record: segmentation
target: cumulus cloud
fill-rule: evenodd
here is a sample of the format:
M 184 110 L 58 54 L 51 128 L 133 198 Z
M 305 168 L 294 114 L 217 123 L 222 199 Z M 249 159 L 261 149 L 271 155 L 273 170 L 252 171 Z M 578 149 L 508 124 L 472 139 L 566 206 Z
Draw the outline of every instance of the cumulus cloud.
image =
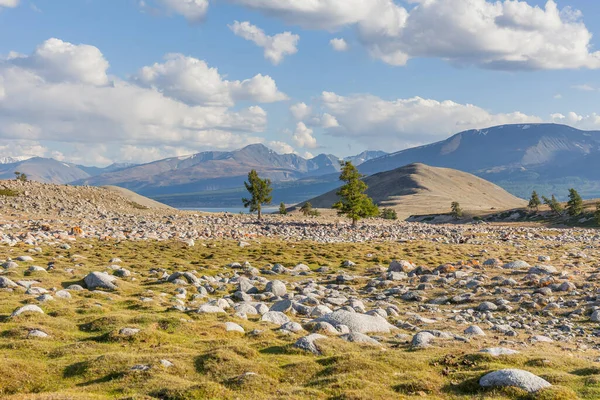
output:
M 287 96 L 279 91 L 275 82 L 270 76 L 257 75 L 252 78 L 241 81 L 230 81 L 223 79 L 217 68 L 211 68 L 204 61 L 179 54 L 170 54 L 165 57 L 165 62 L 142 68 L 134 78 L 137 83 L 149 87 L 155 88 L 170 97 L 192 105 L 217 106 L 231 106 L 237 102 L 243 100 L 264 103 L 269 103 L 286 100 Z
M 348 51 L 349 47 L 348 43 L 342 38 L 335 38 L 329 41 L 332 48 L 336 51 L 341 52 Z
M 281 63 L 285 56 L 294 54 L 298 52 L 297 45 L 300 37 L 290 32 L 286 32 L 270 36 L 266 35 L 264 31 L 258 27 L 247 22 L 241 22 L 235 21 L 230 27 L 234 34 L 247 40 L 253 42 L 258 46 L 264 49 L 264 57 L 276 66 Z
M 5 141 L 0 147 L 0 154 L 5 157 L 17 157 L 21 156 L 32 157 L 45 157 L 49 154 L 49 150 L 47 148 L 37 141 L 23 140 L 16 140 L 12 141 Z
M 331 30 L 350 25 L 357 27 L 359 41 L 366 47 L 372 56 L 392 65 L 404 65 L 413 57 L 431 57 L 440 58 L 459 65 L 476 65 L 486 68 L 506 70 L 521 69 L 557 69 L 600 68 L 600 52 L 590 52 L 592 35 L 581 20 L 582 13 L 567 6 L 560 10 L 554 0 L 548 0 L 544 7 L 533 6 L 524 1 L 516 0 L 505 1 L 475 0 L 409 0 L 414 6 L 409 10 L 399 5 L 393 0 L 313 0 L 309 2 L 272 0 L 229 0 L 236 3 L 306 28 Z
M 317 0 L 305 1 L 283 0 L 229 0 L 232 2 L 246 7 L 252 9 L 260 11 L 268 15 L 280 18 L 288 23 L 314 29 L 335 29 L 346 25 L 358 23 L 366 18 L 382 3 L 387 3 L 393 0 Z
M 529 123 L 542 122 L 541 118 L 517 112 L 506 114 L 493 114 L 479 107 L 469 104 L 461 104 L 451 101 L 440 101 L 416 97 L 407 99 L 387 100 L 368 94 L 344 97 L 332 92 L 324 92 L 320 98 L 321 107 L 337 122 L 327 125 L 325 132 L 330 135 L 354 139 L 370 147 L 375 146 L 390 149 L 399 149 L 444 139 L 452 134 L 465 130 L 509 123 Z
M 48 82 L 66 82 L 96 85 L 103 85 L 108 83 L 107 71 L 110 65 L 98 48 L 88 45 L 75 45 L 55 38 L 51 38 L 38 46 L 30 56 L 26 56 L 15 53 L 10 53 L 8 59 L 13 64 L 34 72 Z
M 287 143 L 280 141 L 271 141 L 267 143 L 267 146 L 279 154 L 291 154 L 295 153 L 295 151 L 293 147 Z
M 159 3 L 171 12 L 181 15 L 187 20 L 191 22 L 200 22 L 204 19 L 209 7 L 209 0 L 158 0 Z M 147 5 L 143 1 L 142 6 Z
M 294 133 L 292 138 L 295 144 L 299 147 L 313 149 L 318 147 L 316 138 L 313 135 L 313 130 L 309 128 L 302 122 L 298 122 Z
M 225 85 L 230 97 L 224 96 L 225 100 L 211 101 L 220 98 L 218 94 L 205 94 L 206 100 L 187 103 L 164 93 L 156 88 L 114 78 L 106 79 L 107 63 L 99 49 L 92 46 L 75 45 L 52 39 L 37 48 L 31 55 L 8 58 L 0 61 L 0 138 L 5 140 L 61 143 L 66 147 L 81 143 L 83 154 L 93 152 L 101 144 L 109 146 L 108 152 L 118 161 L 126 158 L 114 150 L 125 145 L 139 148 L 169 148 L 173 151 L 184 142 L 189 149 L 235 148 L 262 140 L 254 134 L 264 131 L 267 121 L 267 113 L 259 106 L 232 109 L 234 101 L 244 98 L 269 100 L 269 91 L 263 92 L 264 77 L 246 82 L 216 80 Z M 60 72 L 58 65 L 62 63 L 64 70 Z
M 3 7 L 10 8 L 14 8 L 18 6 L 20 1 L 21 0 L 0 0 L 0 9 Z
M 297 103 L 291 106 L 290 107 L 290 111 L 292 115 L 296 120 L 301 121 L 311 114 L 311 107 L 309 107 L 306 103 L 302 102 L 301 103 Z
M 585 115 L 581 115 L 571 111 L 564 115 L 560 113 L 551 114 L 550 118 L 551 122 L 569 125 L 580 129 L 587 130 L 596 130 L 600 129 L 600 116 L 596 113 Z

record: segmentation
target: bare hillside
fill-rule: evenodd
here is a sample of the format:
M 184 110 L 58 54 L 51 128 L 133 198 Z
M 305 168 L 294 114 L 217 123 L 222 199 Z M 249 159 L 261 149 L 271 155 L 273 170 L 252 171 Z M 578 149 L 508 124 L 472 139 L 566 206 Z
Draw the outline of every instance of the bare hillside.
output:
M 487 181 L 465 172 L 446 168 L 439 168 L 417 163 L 390 171 L 380 173 L 367 177 L 365 181 L 369 187 L 367 194 L 372 197 L 374 201 L 382 207 L 394 208 L 402 219 L 412 215 L 440 213 L 449 211 L 451 202 L 458 201 L 464 210 L 477 212 L 488 211 L 492 209 L 502 210 L 522 207 L 526 205 L 525 201 L 514 196 L 503 189 Z M 338 199 L 335 190 L 308 201 L 316 208 L 330 208 Z
M 144 207 L 155 209 L 174 209 L 167 205 L 151 199 L 140 195 L 134 192 L 124 188 L 116 186 L 111 186 L 109 185 L 101 187 L 106 190 L 117 193 L 127 199 L 131 202 L 138 204 Z
M 130 214 L 166 212 L 171 212 L 175 210 L 170 207 L 138 195 L 125 189 L 110 187 L 106 188 L 49 184 L 30 181 L 22 182 L 15 180 L 0 181 L 0 210 L 1 214 L 28 217 L 36 215 L 57 216 L 77 218 L 105 218 L 109 215 L 120 214 Z

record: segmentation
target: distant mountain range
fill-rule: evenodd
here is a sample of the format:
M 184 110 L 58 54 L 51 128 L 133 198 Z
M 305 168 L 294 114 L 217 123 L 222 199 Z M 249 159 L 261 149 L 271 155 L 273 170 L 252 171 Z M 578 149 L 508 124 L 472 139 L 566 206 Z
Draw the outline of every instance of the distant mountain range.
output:
M 26 160 L 33 157 L 27 156 L 19 156 L 17 157 L 0 157 L 0 165 L 5 164 L 10 164 L 15 163 Z
M 132 164 L 113 164 L 105 168 L 89 167 L 82 166 L 71 163 L 66 163 L 49 158 L 33 157 L 32 158 L 24 157 L 20 160 L 21 157 L 5 157 L 4 159 L 8 161 L 17 160 L 12 162 L 0 163 L 0 179 L 12 179 L 15 177 L 14 172 L 18 171 L 26 174 L 29 179 L 36 181 L 48 183 L 63 184 L 69 183 L 103 173 L 115 172 L 124 168 L 128 168 Z
M 129 189 L 145 195 L 156 196 L 176 196 L 169 202 L 177 205 L 186 204 L 191 206 L 206 205 L 200 198 L 209 196 L 208 205 L 222 203 L 221 192 L 240 191 L 250 169 L 256 169 L 261 176 L 270 178 L 276 185 L 288 186 L 301 179 L 337 174 L 340 169 L 340 159 L 336 156 L 328 154 L 321 154 L 311 159 L 306 159 L 294 154 L 278 154 L 261 144 L 255 144 L 236 151 L 224 152 L 205 152 L 183 157 L 174 157 L 140 165 L 116 164 L 103 168 L 89 167 L 58 161 L 53 159 L 36 157 L 17 162 L 0 165 L 0 179 L 13 179 L 15 171 L 23 172 L 32 180 L 50 183 L 99 186 L 112 185 Z M 366 151 L 346 159 L 357 165 L 386 154 L 380 151 Z M 239 201 L 237 193 L 234 198 Z M 319 190 L 318 184 L 314 190 Z
M 308 160 L 294 154 L 279 154 L 257 143 L 239 150 L 226 152 L 216 151 L 205 152 L 185 157 L 170 158 L 140 165 L 115 164 L 105 168 L 84 167 L 51 159 L 35 158 L 0 165 L 0 179 L 13 179 L 15 171 L 25 172 L 31 179 L 45 182 L 96 185 L 113 185 L 123 187 L 178 207 L 239 206 L 244 181 L 250 169 L 256 169 L 261 176 L 268 177 L 274 182 L 274 202 L 298 203 L 332 190 L 339 186 L 339 158 L 329 154 L 321 154 Z M 347 159 L 357 165 L 362 173 L 369 175 L 392 170 L 414 163 L 421 163 L 436 167 L 452 168 L 473 174 L 497 184 L 518 197 L 527 198 L 533 189 L 545 195 L 555 194 L 563 200 L 569 187 L 575 187 L 585 198 L 600 197 L 600 131 L 582 131 L 568 126 L 555 124 L 517 124 L 461 132 L 443 141 L 390 154 L 377 151 L 368 151 Z
M 459 133 L 443 141 L 390 154 L 364 163 L 359 168 L 362 173 L 369 175 L 417 162 L 432 166 L 452 168 L 471 173 L 502 186 L 517 197 L 528 198 L 533 189 L 546 194 L 555 194 L 560 198 L 566 198 L 568 188 L 574 187 L 587 198 L 600 197 L 600 131 L 583 131 L 565 125 L 553 124 L 518 124 L 497 126 L 485 129 L 471 130 Z

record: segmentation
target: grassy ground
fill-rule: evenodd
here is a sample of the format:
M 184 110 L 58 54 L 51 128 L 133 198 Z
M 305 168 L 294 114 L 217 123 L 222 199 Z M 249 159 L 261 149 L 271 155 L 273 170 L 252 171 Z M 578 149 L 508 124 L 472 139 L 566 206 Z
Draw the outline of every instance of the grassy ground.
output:
M 90 271 L 104 271 L 112 257 L 121 257 L 124 267 L 134 272 L 114 293 L 71 292 L 73 299 L 58 299 L 40 305 L 46 314 L 29 314 L 11 319 L 10 313 L 24 304 L 38 302 L 21 291 L 14 292 L 0 291 L 0 399 L 330 399 L 600 399 L 600 366 L 593 361 L 600 353 L 594 350 L 581 351 L 571 344 L 550 344 L 527 347 L 517 356 L 495 358 L 477 353 L 480 348 L 498 344 L 494 338 L 477 339 L 465 344 L 448 342 L 427 350 L 411 351 L 406 341 L 390 335 L 382 335 L 383 348 L 347 343 L 335 338 L 322 342 L 323 355 L 317 356 L 291 348 L 298 336 L 287 336 L 254 318 L 239 321 L 228 315 L 204 315 L 167 310 L 175 301 L 175 285 L 157 282 L 160 274 L 151 274 L 150 269 L 197 270 L 199 275 L 231 275 L 233 270 L 223 267 L 232 262 L 248 261 L 257 269 L 276 261 L 290 267 L 302 261 L 313 269 L 328 264 L 334 277 L 346 258 L 358 263 L 351 273 L 369 275 L 369 270 L 396 258 L 434 267 L 442 263 L 496 256 L 507 260 L 521 258 L 528 260 L 538 251 L 548 254 L 549 249 L 511 247 L 498 244 L 487 246 L 488 254 L 482 255 L 481 247 L 468 245 L 455 246 L 418 242 L 407 244 L 324 244 L 265 241 L 241 249 L 235 242 L 198 243 L 193 249 L 177 243 L 83 242 L 74 243 L 71 251 L 45 246 L 42 254 L 34 254 L 35 263 L 21 263 L 19 268 L 5 275 L 14 280 L 37 279 L 44 288 L 61 288 L 80 281 Z M 544 377 L 556 386 L 532 396 L 518 390 L 482 391 L 477 384 L 478 379 L 487 372 L 503 368 L 522 368 Z M 48 273 L 25 274 L 26 266 L 43 265 L 54 260 L 56 268 Z M 0 247 L 0 260 L 25 254 L 25 248 Z M 251 334 L 224 332 L 224 321 L 238 322 Z M 30 329 L 41 329 L 52 337 L 43 339 L 26 338 Z M 123 337 L 118 331 L 125 327 L 139 328 L 142 332 L 132 337 Z M 151 365 L 148 371 L 132 371 L 131 367 L 138 364 Z M 417 305 L 407 303 L 403 311 L 418 311 Z M 163 367 L 159 362 L 164 359 L 174 363 L 172 368 Z M 279 277 L 291 282 L 307 277 Z M 558 257 L 569 248 L 562 248 L 551 255 Z M 187 302 L 196 290 L 189 285 Z M 355 283 L 357 288 L 364 286 L 366 278 Z M 141 297 L 152 298 L 153 302 L 142 302 Z M 218 291 L 214 297 L 228 294 Z

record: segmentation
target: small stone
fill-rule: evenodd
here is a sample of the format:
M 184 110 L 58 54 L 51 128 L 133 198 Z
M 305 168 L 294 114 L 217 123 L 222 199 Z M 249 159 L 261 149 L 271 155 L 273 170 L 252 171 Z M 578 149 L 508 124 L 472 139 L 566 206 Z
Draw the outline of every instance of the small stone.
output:
M 483 349 L 479 352 L 489 354 L 492 356 L 496 357 L 506 355 L 511 355 L 518 354 L 519 352 L 515 350 L 510 349 L 501 347 L 497 347 L 493 348 L 489 348 Z
M 128 337 L 133 336 L 139 333 L 140 331 L 140 329 L 135 328 L 131 328 L 125 327 L 127 328 L 122 328 L 119 332 L 120 335 Z
M 479 385 L 483 387 L 518 387 L 530 393 L 536 392 L 542 389 L 547 388 L 552 386 L 549 382 L 527 371 L 516 369 L 505 369 L 492 372 L 482 377 L 479 381 Z
M 25 313 L 39 313 L 44 314 L 43 310 L 39 307 L 37 305 L 33 305 L 29 304 L 31 305 L 26 305 L 14 311 L 11 315 L 11 317 L 15 317 Z
M 307 336 L 301 338 L 297 340 L 293 347 L 308 351 L 316 355 L 320 355 L 320 350 L 316 347 L 315 341 L 325 339 L 328 337 L 318 334 L 314 333 Z
M 274 280 L 267 283 L 265 290 L 267 292 L 273 293 L 274 295 L 279 297 L 283 296 L 288 292 L 284 283 L 278 280 Z
M 428 332 L 422 331 L 424 332 L 420 332 L 413 336 L 411 343 L 412 348 L 426 348 L 431 346 L 431 342 L 435 339 L 435 336 Z
M 272 323 L 280 326 L 288 322 L 290 322 L 290 320 L 284 313 L 275 311 L 269 311 L 262 315 L 261 320 L 262 321 Z
M 225 324 L 225 328 L 227 332 L 234 332 L 245 333 L 245 331 L 243 327 L 236 323 L 230 322 L 226 322 Z
M 486 336 L 485 332 L 484 332 L 479 326 L 473 325 L 471 326 L 470 326 L 464 330 L 464 334 L 468 336 Z

